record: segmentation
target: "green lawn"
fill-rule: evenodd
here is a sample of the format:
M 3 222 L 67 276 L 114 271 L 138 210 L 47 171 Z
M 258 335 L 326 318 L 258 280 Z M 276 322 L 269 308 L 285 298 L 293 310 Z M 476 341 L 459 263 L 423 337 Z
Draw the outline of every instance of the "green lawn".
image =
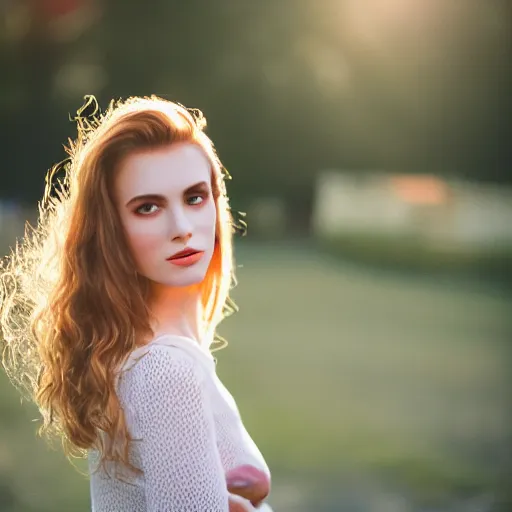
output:
M 237 398 L 244 420 L 274 471 L 274 504 L 277 512 L 306 510 L 292 500 L 320 502 L 320 495 L 340 496 L 356 480 L 363 496 L 370 487 L 402 493 L 413 504 L 437 503 L 440 507 L 455 498 L 486 493 L 498 497 L 504 490 L 503 479 L 510 470 L 511 415 L 509 407 L 511 334 L 510 296 L 427 279 L 385 274 L 337 262 L 309 248 L 288 246 L 271 248 L 245 243 L 237 251 L 239 286 L 233 294 L 242 310 L 220 327 L 230 346 L 217 354 L 219 375 Z M 35 438 L 34 412 L 18 400 L 2 375 L 0 379 L 0 510 L 7 512 L 50 512 L 88 510 L 88 483 L 60 455 L 48 452 L 42 441 Z

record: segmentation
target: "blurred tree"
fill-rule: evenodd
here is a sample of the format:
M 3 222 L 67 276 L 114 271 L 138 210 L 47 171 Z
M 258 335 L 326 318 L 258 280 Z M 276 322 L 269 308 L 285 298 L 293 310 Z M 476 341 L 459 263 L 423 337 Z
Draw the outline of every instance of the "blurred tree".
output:
M 32 202 L 40 197 L 44 183 L 42 178 L 52 163 L 62 158 L 63 153 L 57 141 L 65 141 L 65 129 L 69 128 L 66 119 L 66 107 L 61 98 L 55 94 L 56 77 L 63 64 L 68 48 L 74 43 L 60 37 L 71 15 L 89 0 L 19 0 L 8 4 L 3 15 L 11 32 L 6 32 L 0 46 L 1 67 L 14 72 L 3 74 L 0 80 L 0 89 L 6 92 L 4 101 L 0 104 L 2 121 L 1 134 L 6 150 L 4 160 L 5 170 L 2 174 L 1 196 Z
M 215 2 L 154 0 L 147 6 L 131 0 L 11 0 L 4 12 L 30 12 L 23 35 L 15 38 L 0 37 L 0 66 L 10 72 L 0 74 L 0 107 L 3 135 L 1 144 L 8 149 L 1 195 L 35 200 L 40 195 L 45 168 L 63 156 L 60 145 L 75 129 L 67 121 L 67 113 L 76 109 L 85 93 L 96 93 L 104 106 L 112 97 L 154 93 L 204 111 L 210 123 L 209 133 L 217 145 L 221 157 L 236 178 L 233 182 L 234 199 L 242 204 L 253 195 L 285 197 L 295 211 L 309 210 L 316 170 L 331 167 L 359 170 L 369 168 L 454 174 L 502 182 L 512 182 L 512 156 L 508 141 L 512 111 L 509 96 L 512 79 L 510 68 L 511 28 L 505 21 L 511 6 L 503 0 L 468 3 L 459 8 L 450 3 L 415 0 L 414 6 L 428 10 L 420 16 L 405 2 L 388 2 L 404 9 L 386 12 L 365 9 L 364 2 L 262 0 L 258 2 L 221 0 Z M 101 15 L 87 17 L 85 6 L 96 6 Z M 71 38 L 70 27 L 79 27 L 79 21 L 91 21 Z

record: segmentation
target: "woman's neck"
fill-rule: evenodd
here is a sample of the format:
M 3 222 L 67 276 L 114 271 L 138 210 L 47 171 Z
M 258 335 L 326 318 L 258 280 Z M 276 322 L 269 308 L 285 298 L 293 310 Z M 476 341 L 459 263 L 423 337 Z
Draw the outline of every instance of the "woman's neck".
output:
M 149 306 L 152 317 L 151 324 L 155 337 L 164 334 L 171 334 L 188 337 L 193 339 L 200 343 L 205 333 L 205 327 L 203 321 L 203 309 L 201 299 L 201 291 L 199 285 L 181 288 L 171 287 L 166 287 L 159 285 L 154 285 L 151 294 L 150 302 Z

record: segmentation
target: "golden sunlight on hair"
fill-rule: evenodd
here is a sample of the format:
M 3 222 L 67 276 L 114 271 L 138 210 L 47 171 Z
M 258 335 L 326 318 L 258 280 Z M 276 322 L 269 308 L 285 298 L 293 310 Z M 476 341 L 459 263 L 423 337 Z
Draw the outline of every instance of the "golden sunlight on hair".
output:
M 196 144 L 204 151 L 211 165 L 212 185 L 217 213 L 216 243 L 213 257 L 202 286 L 202 300 L 207 324 L 212 340 L 219 322 L 236 308 L 228 296 L 233 282 L 232 235 L 237 226 L 233 225 L 224 181 L 228 175 L 217 156 L 212 143 L 204 132 L 206 122 L 201 113 L 154 96 L 111 103 L 104 114 L 100 114 L 96 100 L 89 96 L 77 115 L 78 137 L 66 148 L 69 158 L 48 173 L 45 195 L 39 206 L 39 222 L 35 228 L 27 227 L 25 236 L 0 266 L 0 335 L 4 367 L 12 382 L 38 405 L 44 420 L 40 432 L 61 437 L 68 455 L 84 455 L 89 448 L 99 449 L 103 461 L 119 461 L 135 471 L 128 458 L 131 439 L 115 388 L 116 370 L 141 340 L 151 335 L 147 302 L 147 284 L 135 271 L 112 199 L 112 184 L 116 168 L 121 160 L 134 151 L 157 148 L 184 141 Z

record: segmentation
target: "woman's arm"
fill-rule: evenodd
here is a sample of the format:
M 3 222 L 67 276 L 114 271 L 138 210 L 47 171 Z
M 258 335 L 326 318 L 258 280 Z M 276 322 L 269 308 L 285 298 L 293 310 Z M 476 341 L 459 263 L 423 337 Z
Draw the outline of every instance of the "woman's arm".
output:
M 144 473 L 147 508 L 149 512 L 165 511 L 184 512 L 225 512 L 229 510 L 226 482 L 216 444 L 212 412 L 204 390 L 201 369 L 189 354 L 156 345 L 136 364 L 138 386 L 136 396 L 139 427 L 142 436 L 140 447 L 142 469 Z

